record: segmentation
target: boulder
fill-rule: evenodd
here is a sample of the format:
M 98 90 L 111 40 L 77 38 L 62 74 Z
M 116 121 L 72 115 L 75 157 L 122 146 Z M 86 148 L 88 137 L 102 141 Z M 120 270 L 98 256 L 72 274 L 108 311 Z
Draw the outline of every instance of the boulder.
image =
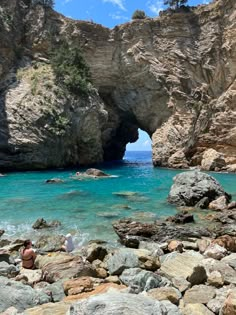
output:
M 176 215 L 168 217 L 166 220 L 167 221 L 172 222 L 177 224 L 181 224 L 190 223 L 194 222 L 194 218 L 193 214 L 188 213 L 187 211 L 182 211 L 181 213 L 177 213 Z
M 144 291 L 148 291 L 153 288 L 156 288 L 164 286 L 170 283 L 168 280 L 152 272 L 140 269 L 141 268 L 133 268 L 125 270 L 124 270 L 120 277 L 121 282 L 126 285 L 130 288 L 131 292 L 138 293 Z
M 162 262 L 160 270 L 167 278 L 177 278 L 181 277 L 189 281 L 189 278 L 193 283 L 197 284 L 196 281 L 198 281 L 198 284 L 203 283 L 206 279 L 206 273 L 204 269 L 205 268 L 199 268 L 199 265 L 203 259 L 203 257 L 201 254 L 194 252 L 187 252 L 185 253 L 174 253 L 175 255 L 170 254 L 166 256 L 164 261 Z
M 236 270 L 236 253 L 232 253 L 228 256 L 225 257 L 220 261 L 227 264 Z
M 222 247 L 231 252 L 236 252 L 236 237 L 233 237 L 229 235 L 223 235 L 217 238 L 212 241 L 213 244 L 217 244 Z
M 230 286 L 225 286 L 221 288 L 216 290 L 216 296 L 207 303 L 208 310 L 209 308 L 213 313 L 218 314 L 219 314 L 220 310 L 222 307 L 227 297 L 227 296 L 231 291 L 232 287 Z
M 203 170 L 210 171 L 219 170 L 225 167 L 226 165 L 225 158 L 224 160 L 224 155 L 221 153 L 220 153 L 213 149 L 208 149 L 204 151 L 204 152 L 201 163 L 201 167 Z
M 184 278 L 182 277 L 176 277 L 172 279 L 173 286 L 177 288 L 181 293 L 185 292 L 189 287 L 190 289 L 191 283 Z
M 34 270 L 22 268 L 20 270 L 20 274 L 18 275 L 25 276 L 27 279 L 27 283 L 31 285 L 36 283 L 42 280 L 43 275 L 42 270 L 38 269 Z
M 200 314 L 209 315 L 215 315 L 204 305 L 199 303 L 195 303 L 193 304 L 189 304 L 185 305 L 183 309 L 182 310 L 182 315 L 202 315 Z
M 211 258 L 207 258 L 202 261 L 201 264 L 205 269 L 207 273 L 208 278 L 213 271 L 217 271 L 220 272 L 224 280 L 224 284 L 236 284 L 236 271 L 226 263 L 225 262 L 216 260 Z
M 33 289 L 29 286 L 25 285 L 20 282 L 13 281 L 8 279 L 4 277 L 0 277 L 0 312 L 2 312 L 8 308 L 14 305 L 15 308 L 20 312 L 21 312 L 28 308 L 45 303 L 50 302 L 50 297 L 46 294 L 42 292 Z
M 109 315 L 113 314 L 132 315 L 172 315 L 180 315 L 176 307 L 174 308 L 175 312 L 173 310 L 168 311 L 166 306 L 160 302 L 156 300 L 150 298 L 143 295 L 137 295 L 126 293 L 112 292 L 108 292 L 108 293 L 100 295 L 90 297 L 90 298 L 77 303 L 71 306 L 70 310 L 67 315 Z
M 125 269 L 130 268 L 134 268 L 139 266 L 139 261 L 137 256 L 132 252 L 128 250 L 123 249 L 119 249 L 121 250 L 116 251 L 113 256 L 112 256 L 108 259 L 107 264 L 110 275 L 120 275 Z
M 208 207 L 209 209 L 218 211 L 219 210 L 221 211 L 227 208 L 227 205 L 228 201 L 226 197 L 227 196 L 220 196 L 220 197 L 213 201 L 209 203 Z
M 171 188 L 170 192 L 168 196 L 168 201 L 173 204 L 180 206 L 195 206 L 203 198 L 207 196 L 210 202 L 216 199 L 221 196 L 225 196 L 229 199 L 230 196 L 226 193 L 219 183 L 211 176 L 205 173 L 200 172 L 195 170 L 196 171 L 191 171 L 178 174 L 174 178 L 174 183 Z
M 1 229 L 0 230 L 0 238 L 5 232 L 5 230 Z
M 38 218 L 32 226 L 33 229 L 42 229 L 46 228 L 57 227 L 61 225 L 61 222 L 57 220 L 54 220 L 48 223 L 44 218 Z
M 137 222 L 130 219 L 122 219 L 113 223 L 113 228 L 120 238 L 121 243 L 128 247 L 133 247 L 138 248 L 140 242 L 143 241 L 157 242 L 160 243 L 165 242 L 171 239 L 182 240 L 188 239 L 194 237 L 194 238 L 209 237 L 213 236 L 212 232 L 205 228 L 200 226 L 189 226 L 175 225 L 165 222 L 161 222 L 157 221 L 152 224 Z
M 19 270 L 15 265 L 14 265 L 6 263 L 8 262 L 3 261 L 1 262 L 0 263 L 0 276 L 9 277 L 7 278 L 12 278 L 16 276 L 17 274 L 18 276 Z
M 184 295 L 183 299 L 186 304 L 190 303 L 191 304 L 197 303 L 206 304 L 212 299 L 216 296 L 216 290 L 214 287 L 203 285 L 196 285 L 186 291 Z
M 84 262 L 82 257 L 78 256 L 74 256 L 64 253 L 53 253 L 51 254 L 42 256 L 38 255 L 35 262 L 36 266 L 43 271 L 44 278 L 47 282 L 52 283 L 62 279 L 67 279 L 74 278 L 82 276 L 96 276 L 96 272 L 89 262 Z
M 206 249 L 204 253 L 204 256 L 210 258 L 217 259 L 215 260 L 220 260 L 227 255 L 227 250 L 223 247 L 213 243 L 214 244 L 210 244 Z
M 220 315 L 236 315 L 236 289 L 233 289 L 228 295 L 223 305 L 221 310 L 220 311 Z
M 35 248 L 40 252 L 40 251 L 45 252 L 55 252 L 61 250 L 65 240 L 65 237 L 61 235 L 55 235 L 52 234 L 48 235 L 43 235 L 39 237 L 35 244 Z
M 140 241 L 139 244 L 139 249 L 145 249 L 150 251 L 150 255 L 156 257 L 164 255 L 164 253 L 159 244 L 158 244 L 154 242 Z
M 107 177 L 111 175 L 107 174 L 102 171 L 98 169 L 92 168 L 88 169 L 87 169 L 85 173 L 86 175 L 98 177 Z
M 147 295 L 159 301 L 165 300 L 169 300 L 172 303 L 178 305 L 179 303 L 180 298 L 181 300 L 182 295 L 178 289 L 171 287 L 160 287 L 162 288 L 157 288 L 149 290 L 147 293 Z
M 92 291 L 94 289 L 94 285 L 92 279 L 89 277 L 79 277 L 81 278 L 77 278 L 65 281 L 63 284 L 64 291 L 66 295 L 72 295 L 79 294 L 79 293 Z
M 222 287 L 224 284 L 224 279 L 221 273 L 220 272 L 215 270 L 216 271 L 211 272 L 208 277 L 207 279 L 207 283 L 210 285 L 219 288 L 217 287 Z
M 91 245 L 90 243 L 86 249 L 86 258 L 89 262 L 93 262 L 94 260 L 98 259 L 102 261 L 108 253 L 107 248 L 99 244 L 95 243 L 92 243 Z
M 57 302 L 62 301 L 65 296 L 64 290 L 63 288 L 62 281 L 59 281 L 51 284 L 42 281 L 34 285 L 34 289 L 39 290 L 40 290 L 49 296 L 50 296 L 52 302 L 56 303 Z

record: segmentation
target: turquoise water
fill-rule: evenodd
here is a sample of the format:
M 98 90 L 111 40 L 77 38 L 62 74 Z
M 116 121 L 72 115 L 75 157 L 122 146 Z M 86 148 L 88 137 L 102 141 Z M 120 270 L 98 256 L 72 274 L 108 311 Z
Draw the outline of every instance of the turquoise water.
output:
M 0 229 L 6 229 L 5 237 L 19 237 L 36 239 L 41 232 L 34 231 L 31 227 L 37 218 L 42 217 L 49 221 L 55 219 L 62 221 L 62 227 L 50 231 L 50 233 L 72 233 L 78 245 L 92 239 L 101 239 L 114 242 L 117 238 L 111 226 L 113 221 L 121 218 L 128 217 L 147 222 L 176 213 L 176 208 L 165 202 L 172 183 L 172 179 L 179 171 L 152 167 L 150 152 L 127 152 L 123 162 L 103 165 L 99 168 L 115 177 L 110 178 L 82 180 L 74 179 L 73 176 L 77 170 L 63 170 L 16 173 L 10 173 L 4 177 L 0 177 L 0 210 L 1 216 Z M 236 196 L 236 175 L 214 173 L 213 176 L 222 184 L 226 191 Z M 65 183 L 55 184 L 46 184 L 45 180 L 55 177 L 63 179 Z M 115 194 L 126 191 L 136 193 L 130 196 L 122 196 Z

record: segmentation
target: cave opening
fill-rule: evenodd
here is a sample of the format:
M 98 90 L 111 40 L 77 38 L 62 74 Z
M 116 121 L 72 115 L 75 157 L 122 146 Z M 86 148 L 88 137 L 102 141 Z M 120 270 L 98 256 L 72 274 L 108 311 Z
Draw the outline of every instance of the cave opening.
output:
M 150 161 L 151 161 L 152 157 L 152 142 L 150 136 L 146 132 L 139 128 L 138 131 L 138 140 L 134 142 L 126 144 L 126 149 L 124 157 L 124 159 L 129 161 L 143 159 Z

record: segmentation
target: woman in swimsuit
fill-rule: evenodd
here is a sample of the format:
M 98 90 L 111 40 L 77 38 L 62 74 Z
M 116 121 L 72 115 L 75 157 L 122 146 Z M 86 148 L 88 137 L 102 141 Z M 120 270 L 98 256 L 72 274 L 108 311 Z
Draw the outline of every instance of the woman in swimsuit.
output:
M 31 240 L 27 239 L 29 240 L 25 240 L 24 244 L 24 248 L 21 251 L 22 267 L 28 269 L 34 269 L 35 267 L 34 262 L 36 258 L 36 254 L 32 248 L 32 244 Z

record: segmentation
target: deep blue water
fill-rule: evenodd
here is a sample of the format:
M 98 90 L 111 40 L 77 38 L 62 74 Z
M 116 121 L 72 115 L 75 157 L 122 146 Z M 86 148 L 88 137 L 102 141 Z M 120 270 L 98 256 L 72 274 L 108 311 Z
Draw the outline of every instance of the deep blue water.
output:
M 81 244 L 90 239 L 101 239 L 112 241 L 117 239 L 112 227 L 112 222 L 117 219 L 128 217 L 147 222 L 166 216 L 173 215 L 177 209 L 166 202 L 166 198 L 172 184 L 172 178 L 181 171 L 159 168 L 153 168 L 151 161 L 151 152 L 127 152 L 123 162 L 106 164 L 99 168 L 115 177 L 111 178 L 80 180 L 73 178 L 77 170 L 60 170 L 50 171 L 9 173 L 4 177 L 0 177 L 0 229 L 6 229 L 6 237 L 19 237 L 35 239 L 40 232 L 34 231 L 31 227 L 37 218 L 42 217 L 48 221 L 55 219 L 62 221 L 62 227 L 51 231 L 51 233 L 72 233 L 77 243 Z M 236 196 L 236 174 L 212 174 L 222 185 L 226 191 Z M 55 184 L 46 184 L 45 180 L 55 177 L 63 179 L 65 183 Z M 123 192 L 130 192 L 130 196 L 121 196 L 117 194 Z

